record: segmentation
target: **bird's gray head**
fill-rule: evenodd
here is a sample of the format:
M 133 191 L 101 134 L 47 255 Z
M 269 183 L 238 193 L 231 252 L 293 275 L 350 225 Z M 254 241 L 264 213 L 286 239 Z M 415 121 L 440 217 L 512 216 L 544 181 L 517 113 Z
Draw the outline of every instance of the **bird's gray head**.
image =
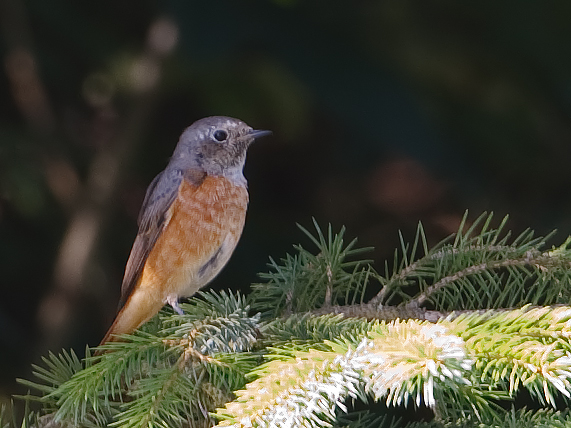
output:
M 256 138 L 271 134 L 270 131 L 254 130 L 245 123 L 237 119 L 221 116 L 213 116 L 196 121 L 183 132 L 173 154 L 170 165 L 183 170 L 194 168 L 200 168 L 210 175 L 224 176 L 239 181 L 245 181 L 243 177 L 242 172 L 246 157 L 246 153 L 249 146 Z

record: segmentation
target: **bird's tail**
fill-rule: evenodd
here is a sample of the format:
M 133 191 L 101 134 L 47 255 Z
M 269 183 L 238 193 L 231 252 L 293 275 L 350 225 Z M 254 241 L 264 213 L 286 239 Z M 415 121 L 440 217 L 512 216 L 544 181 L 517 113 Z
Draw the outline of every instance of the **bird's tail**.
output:
M 102 345 L 108 342 L 121 341 L 120 335 L 130 334 L 155 315 L 160 310 L 163 305 L 162 301 L 155 299 L 150 299 L 147 295 L 134 293 L 127 301 L 117 315 L 113 323 L 105 335 L 100 344 Z
M 136 330 L 137 326 L 132 329 L 125 328 L 125 320 L 122 314 L 121 310 L 117 315 L 113 323 L 110 327 L 101 341 L 99 345 L 102 345 L 106 343 L 120 340 L 120 335 L 124 334 L 128 334 L 135 330 Z

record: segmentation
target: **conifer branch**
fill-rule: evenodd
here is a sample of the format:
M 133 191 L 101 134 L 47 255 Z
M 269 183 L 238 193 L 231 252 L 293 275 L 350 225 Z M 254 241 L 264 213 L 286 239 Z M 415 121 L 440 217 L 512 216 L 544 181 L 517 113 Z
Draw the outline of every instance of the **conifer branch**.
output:
M 182 305 L 186 315 L 178 315 L 167 309 L 137 332 L 100 347 L 105 353 L 80 360 L 72 351 L 49 355 L 33 370 L 37 381 L 21 381 L 39 395 L 25 398 L 38 400 L 44 407 L 45 416 L 25 419 L 24 427 L 98 426 L 151 427 L 210 426 L 213 417 L 220 418 L 220 425 L 247 426 L 321 426 L 325 424 L 395 428 L 403 424 L 384 413 L 375 415 L 370 407 L 359 413 L 346 407 L 350 401 L 383 402 L 385 407 L 424 406 L 432 410 L 432 420 L 408 427 L 501 426 L 532 426 L 536 423 L 571 424 L 571 414 L 546 410 L 571 399 L 571 249 L 571 238 L 549 251 L 543 248 L 548 237 L 537 237 L 529 230 L 512 239 L 504 218 L 498 227 L 492 227 L 492 216 L 484 214 L 469 225 L 466 216 L 456 235 L 429 249 L 421 224 L 410 246 L 401 235 L 401 247 L 382 276 L 361 255 L 366 249 L 356 248 L 356 239 L 344 244 L 344 229 L 335 235 L 330 226 L 324 233 L 314 220 L 315 234 L 302 229 L 317 249 L 313 253 L 300 246 L 279 261 L 270 259 L 270 268 L 248 298 L 236 293 L 203 293 Z M 534 405 L 547 408 L 538 412 L 506 411 L 496 403 L 507 403 L 523 390 L 528 390 Z M 377 293 L 368 303 L 365 296 Z M 6 418 L 0 410 L 0 422 Z
M 467 376 L 472 363 L 466 354 L 463 343 L 457 336 L 448 335 L 445 327 L 414 321 L 379 324 L 354 346 L 349 343 L 332 343 L 329 351 L 296 352 L 290 359 L 276 359 L 260 367 L 255 373 L 260 378 L 247 385 L 247 389 L 236 392 L 238 398 L 216 414 L 224 420 L 218 425 L 238 427 L 255 425 L 264 427 L 277 426 L 320 426 L 334 420 L 337 408 L 345 410 L 344 402 L 348 397 L 365 401 L 368 393 L 376 400 L 384 399 L 392 405 L 405 405 L 409 400 L 418 405 L 423 403 L 430 407 L 436 407 L 436 391 L 444 385 L 451 390 L 471 384 Z
M 327 314 L 342 315 L 348 318 L 361 318 L 381 320 L 411 319 L 422 320 L 426 320 L 432 322 L 436 322 L 440 319 L 446 317 L 450 312 L 435 311 L 413 306 L 383 306 L 379 307 L 370 303 L 362 304 L 339 306 L 324 307 L 308 312 L 312 315 L 319 316 Z
M 464 249 L 451 247 L 441 249 L 433 253 L 427 255 L 411 263 L 393 275 L 390 279 L 383 287 L 376 296 L 368 302 L 373 305 L 381 305 L 385 300 L 386 296 L 391 289 L 398 286 L 405 285 L 410 277 L 413 277 L 425 267 L 433 263 L 444 259 L 451 256 L 459 256 L 477 252 L 480 253 L 494 253 L 512 255 L 516 255 L 521 252 L 512 246 L 504 245 L 493 245 L 489 246 L 471 245 Z M 423 303 L 419 302 L 417 306 Z
M 553 252 L 540 253 L 536 251 L 529 250 L 523 256 L 488 262 L 473 266 L 470 266 L 451 275 L 443 278 L 434 284 L 430 286 L 416 297 L 407 303 L 407 307 L 412 308 L 418 307 L 430 299 L 431 295 L 450 284 L 461 279 L 469 276 L 481 274 L 488 271 L 511 267 L 517 267 L 522 269 L 528 266 L 540 270 L 546 271 L 550 268 L 557 266 L 571 267 L 571 263 L 568 258 L 562 260 L 554 256 Z

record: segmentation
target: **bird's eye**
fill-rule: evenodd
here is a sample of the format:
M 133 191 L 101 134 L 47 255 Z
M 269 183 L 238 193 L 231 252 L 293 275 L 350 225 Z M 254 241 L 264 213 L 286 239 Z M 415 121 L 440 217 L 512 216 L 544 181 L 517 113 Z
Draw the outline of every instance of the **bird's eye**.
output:
M 228 136 L 227 132 L 223 130 L 216 130 L 213 134 L 214 139 L 218 141 L 218 142 L 222 142 L 226 140 Z

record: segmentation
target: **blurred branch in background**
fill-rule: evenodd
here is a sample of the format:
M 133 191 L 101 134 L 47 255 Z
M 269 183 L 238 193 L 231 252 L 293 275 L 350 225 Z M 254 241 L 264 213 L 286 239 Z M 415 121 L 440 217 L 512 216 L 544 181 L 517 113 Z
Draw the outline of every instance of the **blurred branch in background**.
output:
M 39 137 L 51 135 L 56 127 L 54 114 L 38 72 L 38 67 L 33 47 L 31 31 L 23 0 L 3 0 L 0 16 L 2 31 L 7 48 L 7 52 L 4 59 L 4 65 L 14 100 L 23 117 L 30 128 L 36 132 Z
M 70 332 L 74 309 L 74 302 L 80 292 L 93 250 L 121 178 L 121 171 L 144 132 L 154 106 L 161 75 L 162 61 L 172 52 L 176 45 L 178 30 L 173 22 L 165 18 L 158 18 L 150 27 L 144 52 L 131 65 L 129 80 L 132 85 L 129 114 L 117 127 L 115 133 L 108 142 L 102 142 L 100 150 L 91 163 L 85 188 L 72 213 L 56 262 L 52 290 L 41 303 L 38 314 L 40 323 L 43 327 L 44 349 L 55 349 L 66 343 L 66 339 Z M 96 97 L 94 100 L 98 105 L 99 115 L 107 119 L 103 122 L 113 121 L 116 115 L 111 98 Z
M 3 35 L 8 47 L 4 62 L 14 101 L 38 143 L 46 181 L 55 198 L 67 209 L 69 221 L 57 256 L 51 287 L 39 305 L 37 317 L 42 330 L 42 341 L 38 345 L 40 352 L 49 349 L 57 349 L 69 342 L 78 297 L 86 290 L 82 290 L 92 254 L 120 181 L 121 171 L 144 132 L 154 106 L 161 75 L 162 62 L 175 48 L 178 36 L 178 28 L 170 19 L 158 18 L 150 25 L 144 52 L 132 61 L 127 76 L 115 76 L 128 80 L 130 92 L 127 102 L 130 107 L 127 117 L 119 119 L 119 115 L 113 103 L 113 86 L 112 77 L 97 75 L 88 77 L 84 86 L 84 95 L 95 111 L 90 128 L 100 140 L 95 145 L 99 149 L 90 164 L 85 184 L 81 184 L 75 167 L 58 152 L 51 142 L 58 127 L 58 119 L 52 109 L 39 72 L 39 67 L 33 48 L 31 29 L 26 14 L 25 4 L 20 0 L 5 0 L 1 14 Z

